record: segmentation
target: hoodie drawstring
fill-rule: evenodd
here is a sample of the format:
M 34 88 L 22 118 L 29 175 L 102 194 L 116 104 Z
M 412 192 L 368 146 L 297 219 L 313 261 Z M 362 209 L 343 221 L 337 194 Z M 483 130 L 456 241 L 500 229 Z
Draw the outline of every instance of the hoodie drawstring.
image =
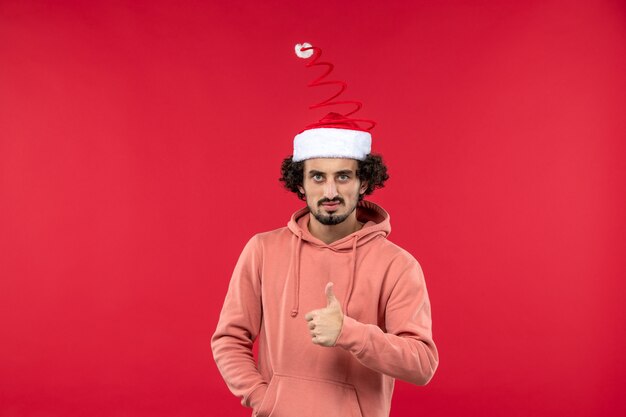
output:
M 299 294 L 300 272 L 300 255 L 302 240 L 302 231 L 298 231 L 298 240 L 296 245 L 295 258 L 294 272 L 295 278 L 294 293 L 294 297 L 293 306 L 291 312 L 291 317 L 296 317 L 298 313 L 299 307 Z
M 348 303 L 352 293 L 356 271 L 356 250 L 358 238 L 358 235 L 354 235 L 354 237 L 351 256 L 352 256 L 352 264 L 350 270 L 350 274 L 347 292 L 344 298 L 343 314 L 348 316 Z

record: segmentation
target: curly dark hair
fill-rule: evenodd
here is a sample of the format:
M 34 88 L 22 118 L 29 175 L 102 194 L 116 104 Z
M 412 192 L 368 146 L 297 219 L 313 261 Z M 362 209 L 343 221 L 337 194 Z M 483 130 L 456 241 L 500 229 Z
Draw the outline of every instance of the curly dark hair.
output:
M 384 187 L 384 183 L 389 177 L 387 173 L 387 168 L 383 161 L 382 156 L 377 154 L 367 154 L 365 161 L 358 160 L 357 176 L 361 182 L 367 181 L 368 186 L 364 193 L 359 195 L 359 201 L 361 201 L 365 195 L 371 194 L 375 189 Z M 279 180 L 284 183 L 284 187 L 288 190 L 297 194 L 299 199 L 306 200 L 305 195 L 300 192 L 297 186 L 302 186 L 304 177 L 304 161 L 294 162 L 291 155 L 284 159 L 281 166 L 281 176 Z

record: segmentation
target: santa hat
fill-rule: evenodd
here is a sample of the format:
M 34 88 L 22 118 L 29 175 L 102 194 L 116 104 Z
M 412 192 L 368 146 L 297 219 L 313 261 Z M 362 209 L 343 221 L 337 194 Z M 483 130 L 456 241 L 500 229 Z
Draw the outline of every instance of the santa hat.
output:
M 344 114 L 333 112 L 329 113 L 317 122 L 307 126 L 294 137 L 294 150 L 292 158 L 294 162 L 312 158 L 348 158 L 360 160 L 364 160 L 371 150 L 371 136 L 369 132 L 377 123 L 368 119 L 357 119 L 348 117 L 362 108 L 362 102 L 351 100 L 333 101 L 346 89 L 347 85 L 344 81 L 322 81 L 334 68 L 333 64 L 326 62 L 317 62 L 322 53 L 320 48 L 312 46 L 308 43 L 296 44 L 295 50 L 298 57 L 305 59 L 314 58 L 306 63 L 307 67 L 319 65 L 327 66 L 327 71 L 307 85 L 315 86 L 336 84 L 340 87 L 339 91 L 329 98 L 323 101 L 310 106 L 309 109 L 338 104 L 354 104 L 356 109 Z M 364 127 L 358 124 L 366 122 L 370 126 Z

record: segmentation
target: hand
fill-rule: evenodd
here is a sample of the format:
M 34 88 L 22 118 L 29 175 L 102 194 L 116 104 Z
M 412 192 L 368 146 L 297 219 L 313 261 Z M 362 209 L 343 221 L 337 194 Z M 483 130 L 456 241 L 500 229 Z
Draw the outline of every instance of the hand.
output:
M 314 344 L 330 347 L 334 346 L 341 330 L 343 323 L 343 314 L 340 303 L 334 294 L 333 287 L 333 283 L 329 282 L 325 287 L 325 291 L 327 299 L 327 307 L 306 313 L 305 318 Z

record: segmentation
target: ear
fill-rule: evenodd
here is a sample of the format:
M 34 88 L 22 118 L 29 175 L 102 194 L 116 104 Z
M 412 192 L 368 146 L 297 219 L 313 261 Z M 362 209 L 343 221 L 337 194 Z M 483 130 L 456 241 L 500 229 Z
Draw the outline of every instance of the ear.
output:
M 305 193 L 305 192 L 304 188 L 300 185 L 297 186 L 299 191 L 300 191 L 300 193 L 304 195 Z
M 361 184 L 359 192 L 360 194 L 364 194 L 368 187 L 368 183 L 367 181 L 363 181 Z

